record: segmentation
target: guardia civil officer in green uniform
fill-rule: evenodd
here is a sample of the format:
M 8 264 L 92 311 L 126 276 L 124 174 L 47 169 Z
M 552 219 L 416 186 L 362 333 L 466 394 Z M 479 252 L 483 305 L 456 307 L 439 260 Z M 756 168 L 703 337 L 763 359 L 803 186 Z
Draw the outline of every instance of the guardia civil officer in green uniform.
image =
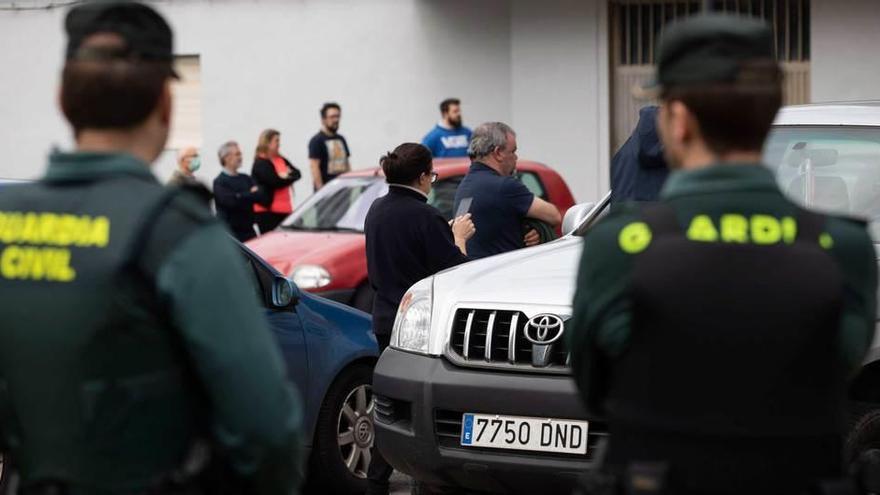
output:
M 178 190 L 167 193 L 148 169 L 166 144 L 171 116 L 172 34 L 166 22 L 152 8 L 132 2 L 87 2 L 69 12 L 65 24 L 69 39 L 60 92 L 61 109 L 72 127 L 77 151 L 51 155 L 46 175 L 34 184 L 4 187 L 0 200 L 0 444 L 19 479 L 19 494 L 261 493 L 290 494 L 298 491 L 300 399 L 285 377 L 283 362 L 249 285 L 238 248 L 201 202 Z
M 610 471 L 640 473 L 622 478 L 643 489 L 666 487 L 666 494 L 801 494 L 813 481 L 840 476 L 840 443 L 846 378 L 859 364 L 873 337 L 877 272 L 872 244 L 864 224 L 857 221 L 807 212 L 789 201 L 780 191 L 771 172 L 760 163 L 763 142 L 781 102 L 781 74 L 774 59 L 772 31 L 760 21 L 711 14 L 672 25 L 660 40 L 657 76 L 660 104 L 658 126 L 668 163 L 676 170 L 668 179 L 656 204 L 628 205 L 607 215 L 585 238 L 569 338 L 575 378 L 590 410 L 606 416 L 610 435 L 605 464 Z

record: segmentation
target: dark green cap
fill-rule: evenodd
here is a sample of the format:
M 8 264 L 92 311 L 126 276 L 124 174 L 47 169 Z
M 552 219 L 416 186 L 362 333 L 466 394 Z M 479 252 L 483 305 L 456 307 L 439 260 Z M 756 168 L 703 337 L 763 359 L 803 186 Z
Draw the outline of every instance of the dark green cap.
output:
M 164 62 L 169 62 L 169 69 L 173 60 L 173 35 L 170 27 L 163 17 L 152 8 L 144 4 L 132 1 L 106 0 L 99 0 L 84 3 L 73 8 L 68 12 L 65 22 L 65 29 L 68 36 L 66 60 L 103 59 L 127 59 Z M 125 47 L 118 50 L 83 48 L 81 43 L 88 37 L 98 33 L 112 33 L 121 37 L 125 42 Z
M 672 87 L 715 83 L 732 82 L 736 80 L 743 60 L 774 59 L 773 33 L 768 24 L 758 19 L 728 14 L 702 14 L 674 23 L 661 34 L 658 51 L 656 79 L 643 89 L 650 91 L 661 91 Z

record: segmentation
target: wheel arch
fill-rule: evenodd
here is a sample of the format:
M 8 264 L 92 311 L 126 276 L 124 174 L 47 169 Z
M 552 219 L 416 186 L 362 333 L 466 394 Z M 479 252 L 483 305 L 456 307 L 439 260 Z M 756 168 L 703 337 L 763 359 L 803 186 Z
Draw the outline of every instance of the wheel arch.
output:
M 862 366 L 856 376 L 851 380 L 848 391 L 849 398 L 854 401 L 880 404 L 880 354 L 874 360 L 867 363 Z
M 327 394 L 332 390 L 334 386 L 347 371 L 356 367 L 365 365 L 374 368 L 378 360 L 377 356 L 364 355 L 355 358 L 349 361 L 336 370 L 333 379 L 329 381 L 322 391 L 318 408 L 322 406 L 327 399 Z M 315 437 L 317 428 L 318 416 L 316 415 L 313 422 L 309 429 L 309 447 L 314 446 Z

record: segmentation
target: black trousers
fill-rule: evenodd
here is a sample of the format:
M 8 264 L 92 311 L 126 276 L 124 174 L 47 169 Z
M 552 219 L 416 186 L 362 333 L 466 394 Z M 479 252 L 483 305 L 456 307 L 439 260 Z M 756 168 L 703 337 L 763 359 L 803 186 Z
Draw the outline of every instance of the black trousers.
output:
M 393 472 L 393 468 L 386 461 L 379 451 L 376 444 L 374 443 L 370 465 L 368 469 L 368 484 L 367 495 L 387 495 L 389 492 L 389 480 Z M 375 334 L 379 345 L 380 354 L 386 349 L 390 342 L 390 333 L 384 334 Z
M 283 220 L 289 216 L 289 214 L 285 213 L 261 212 L 259 213 L 255 213 L 255 219 L 260 231 L 261 236 L 275 229 Z

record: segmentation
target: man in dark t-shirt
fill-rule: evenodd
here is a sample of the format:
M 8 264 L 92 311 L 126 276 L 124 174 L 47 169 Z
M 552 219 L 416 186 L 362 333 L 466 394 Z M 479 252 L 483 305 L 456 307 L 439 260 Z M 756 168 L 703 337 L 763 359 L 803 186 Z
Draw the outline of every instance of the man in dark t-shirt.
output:
M 309 141 L 309 156 L 314 188 L 317 191 L 335 177 L 350 170 L 350 165 L 349 161 L 350 153 L 345 137 L 337 133 L 341 115 L 341 107 L 335 103 L 325 103 L 321 109 L 322 129 Z
M 526 218 L 538 219 L 556 228 L 561 222 L 561 215 L 554 205 L 535 196 L 513 175 L 516 169 L 517 151 L 516 135 L 510 127 L 500 122 L 484 123 L 474 130 L 468 152 L 473 161 L 469 171 L 457 189 L 455 199 L 455 211 L 459 214 L 470 213 L 478 232 L 468 241 L 467 250 L 470 258 L 480 258 L 502 253 L 525 247 L 522 222 Z M 537 243 L 537 236 L 530 236 L 529 246 Z M 458 211 L 464 208 L 470 203 L 466 211 Z

